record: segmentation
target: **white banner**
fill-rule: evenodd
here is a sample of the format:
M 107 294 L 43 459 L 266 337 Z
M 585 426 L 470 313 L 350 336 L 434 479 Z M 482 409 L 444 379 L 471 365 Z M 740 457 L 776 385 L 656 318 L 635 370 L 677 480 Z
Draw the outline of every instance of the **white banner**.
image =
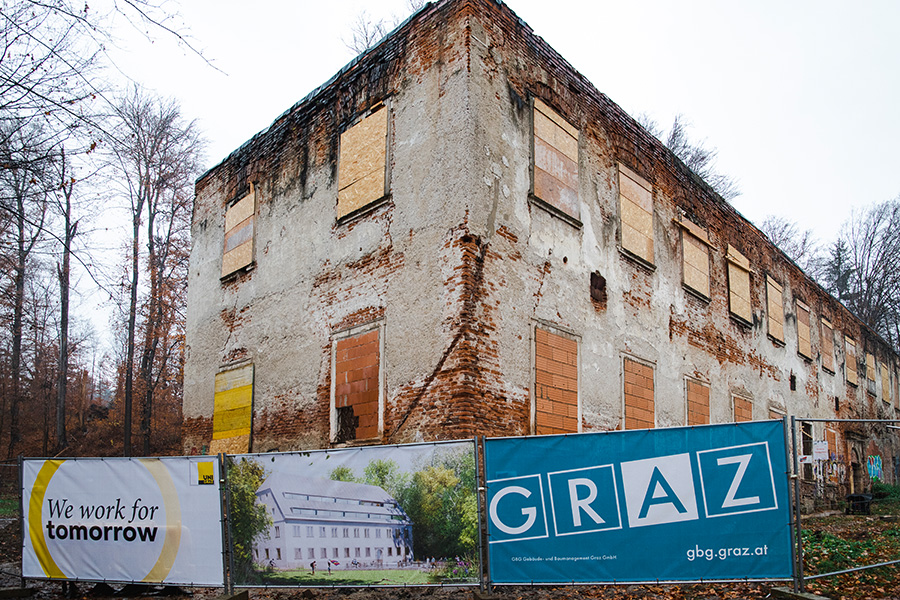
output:
M 222 531 L 217 458 L 208 456 L 149 459 L 112 458 L 108 459 L 28 460 L 23 463 L 23 515 L 26 531 L 23 547 L 22 572 L 24 577 L 217 586 L 223 586 Z

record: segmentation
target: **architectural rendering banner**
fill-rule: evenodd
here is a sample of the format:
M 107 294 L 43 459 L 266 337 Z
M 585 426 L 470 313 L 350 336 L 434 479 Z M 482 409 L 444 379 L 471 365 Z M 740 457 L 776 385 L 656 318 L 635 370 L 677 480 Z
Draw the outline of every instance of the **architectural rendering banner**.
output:
M 787 578 L 791 576 L 790 520 L 783 421 L 769 421 L 653 430 L 485 440 L 485 456 L 490 572 L 493 583 L 578 583 L 673 580 Z
M 478 582 L 478 514 L 474 441 L 394 446 L 372 446 L 322 451 L 228 456 L 228 468 L 235 585 L 244 587 L 267 586 L 313 587 L 320 586 L 388 586 Z
M 217 458 L 207 456 L 148 459 L 109 458 L 105 459 L 29 460 L 23 461 L 23 517 L 25 525 L 22 571 L 24 577 L 60 579 L 223 586 L 222 522 Z

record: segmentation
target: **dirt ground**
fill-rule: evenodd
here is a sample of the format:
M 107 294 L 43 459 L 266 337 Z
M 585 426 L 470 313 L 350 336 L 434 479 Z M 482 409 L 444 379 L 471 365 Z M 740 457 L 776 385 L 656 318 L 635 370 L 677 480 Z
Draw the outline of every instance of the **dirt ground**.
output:
M 723 584 L 656 585 L 531 587 L 495 587 L 492 591 L 496 600 L 573 600 L 587 598 L 602 600 L 625 599 L 654 600 L 688 600 L 763 599 L 772 597 L 772 584 L 740 584 Z M 266 589 L 256 588 L 250 590 L 250 600 L 432 600 L 471 599 L 478 588 L 443 587 L 405 588 Z M 829 598 L 850 600 L 875 599 L 900 599 L 900 579 L 896 570 L 892 569 L 875 578 L 856 576 L 845 583 L 823 581 L 814 586 L 819 593 L 828 592 Z M 17 519 L 0 522 L 0 589 L 20 587 L 21 533 Z M 849 538 L 865 538 L 871 530 L 873 535 L 879 535 L 888 525 L 878 518 L 851 517 L 846 519 L 834 518 L 809 523 L 814 531 L 825 529 L 831 532 L 845 532 Z M 159 587 L 147 588 L 143 597 L 167 595 L 172 598 L 192 598 L 196 600 L 211 600 L 223 594 L 222 588 L 195 588 L 191 590 L 169 590 Z M 79 584 L 68 596 L 86 599 L 108 597 L 129 598 L 142 597 L 132 591 L 116 585 L 113 590 L 95 590 L 93 584 Z M 42 600 L 62 600 L 67 597 L 60 582 L 28 581 L 27 586 L 35 590 L 33 597 Z

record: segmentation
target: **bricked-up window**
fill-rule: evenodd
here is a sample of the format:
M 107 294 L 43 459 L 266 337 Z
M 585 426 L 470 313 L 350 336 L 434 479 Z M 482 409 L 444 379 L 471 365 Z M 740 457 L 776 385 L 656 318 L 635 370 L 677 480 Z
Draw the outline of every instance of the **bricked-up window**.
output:
M 539 99 L 535 99 L 533 113 L 534 136 L 533 175 L 533 192 L 534 196 L 576 220 L 580 220 L 580 205 L 578 197 L 578 130 Z
M 824 318 L 821 320 L 822 360 L 822 368 L 833 374 L 835 372 L 834 367 L 834 337 L 833 328 L 830 322 Z
M 782 286 L 770 276 L 767 276 L 767 310 L 768 332 L 769 336 L 778 342 L 784 344 L 784 322 L 783 293 Z
M 256 210 L 255 191 L 253 184 L 251 184 L 249 193 L 244 196 L 227 209 L 225 215 L 225 233 L 221 276 L 224 277 L 253 264 L 255 214 Z
M 729 298 L 729 307 L 731 314 L 747 324 L 752 324 L 753 320 L 751 305 L 750 282 L 750 261 L 733 247 L 729 245 L 727 251 Z
M 654 264 L 653 205 L 652 187 L 648 181 L 638 175 L 623 164 L 619 163 L 619 186 L 621 233 L 621 245 L 623 249 L 651 264 Z
M 785 415 L 777 410 L 775 410 L 770 408 L 769 411 L 769 419 L 772 420 L 782 420 L 784 416 Z
M 578 383 L 578 342 L 570 336 L 562 335 L 536 326 L 535 331 L 535 382 L 534 431 L 537 435 L 565 433 L 575 433 L 579 431 Z
M 798 335 L 798 353 L 802 356 L 808 359 L 812 358 L 811 332 L 810 321 L 810 311 L 808 306 L 798 300 L 796 301 L 797 311 Z
M 211 442 L 209 454 L 228 453 L 245 453 L 250 451 L 250 439 L 252 420 L 252 407 L 254 368 L 253 363 L 235 368 L 216 373 L 215 382 L 212 444 Z
M 361 330 L 358 328 L 344 333 L 333 342 L 333 365 L 332 374 L 333 405 L 331 426 L 332 438 L 335 443 L 343 443 L 355 440 L 371 440 L 379 437 L 383 428 L 382 413 L 381 356 L 380 337 L 383 329 L 369 325 Z
M 653 367 L 625 356 L 623 363 L 624 399 L 624 419 L 625 429 L 642 429 L 655 427 L 654 380 L 654 372 Z
M 738 396 L 733 396 L 733 404 L 734 422 L 747 422 L 753 420 L 752 409 L 752 400 Z
M 827 442 L 829 458 L 831 460 L 837 460 L 837 436 L 835 430 L 831 429 L 825 429 L 825 441 Z
M 709 251 L 709 241 L 707 232 L 702 228 L 687 220 L 681 220 L 682 232 L 683 276 L 684 285 L 705 298 L 710 298 Z
M 382 106 L 348 129 L 341 134 L 338 173 L 338 191 L 337 218 L 339 219 L 387 196 L 386 157 L 387 147 L 388 109 Z
M 880 372 L 882 387 L 882 400 L 886 403 L 890 403 L 891 399 L 890 394 L 890 378 L 887 364 L 881 362 L 880 367 Z
M 710 391 L 709 385 L 699 381 L 691 379 L 686 379 L 687 425 L 700 425 L 709 424 L 710 420 L 710 405 L 709 401 Z
M 867 392 L 873 396 L 877 396 L 876 377 L 877 377 L 875 359 L 872 353 L 866 353 L 866 372 Z
M 856 348 L 855 340 L 845 337 L 845 357 L 846 381 L 854 386 L 858 385 L 857 363 Z

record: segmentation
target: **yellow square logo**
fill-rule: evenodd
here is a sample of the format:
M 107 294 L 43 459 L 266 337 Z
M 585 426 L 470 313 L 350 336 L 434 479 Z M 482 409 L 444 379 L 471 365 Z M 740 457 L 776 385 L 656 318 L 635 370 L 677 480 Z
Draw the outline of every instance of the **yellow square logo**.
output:
M 215 481 L 214 476 L 214 462 L 210 461 L 206 461 L 197 463 L 198 473 L 198 484 L 203 485 L 214 485 Z

